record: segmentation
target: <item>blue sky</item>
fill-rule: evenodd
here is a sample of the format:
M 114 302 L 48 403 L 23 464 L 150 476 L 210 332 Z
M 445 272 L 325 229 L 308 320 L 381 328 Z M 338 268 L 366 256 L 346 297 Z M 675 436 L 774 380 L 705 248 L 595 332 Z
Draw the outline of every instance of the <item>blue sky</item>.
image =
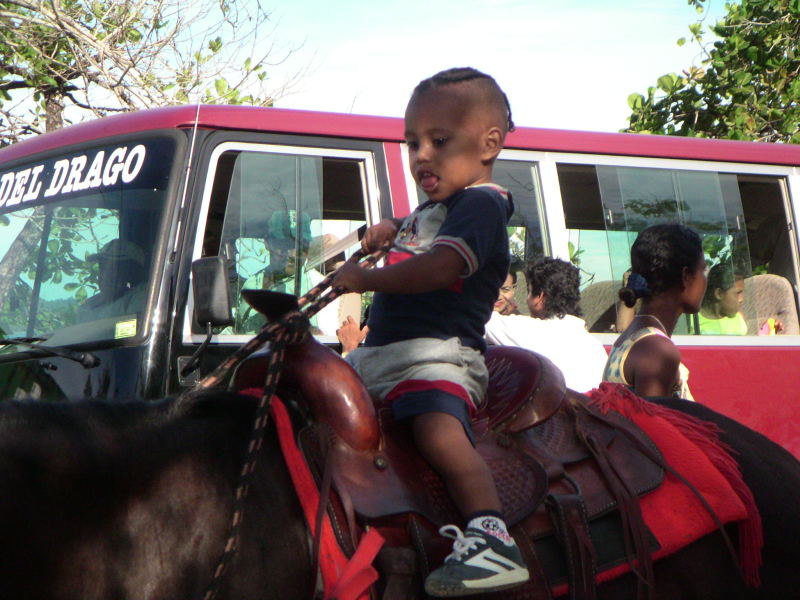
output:
M 269 41 L 279 47 L 304 44 L 288 62 L 272 71 L 276 84 L 289 73 L 307 66 L 307 72 L 276 105 L 281 107 L 394 116 L 402 116 L 409 93 L 419 80 L 450 66 L 473 66 L 492 74 L 508 93 L 515 119 L 518 125 L 616 132 L 627 124 L 629 93 L 643 91 L 665 73 L 679 71 L 698 61 L 699 48 L 690 42 L 679 48 L 677 39 L 688 35 L 688 28 L 699 16 L 684 0 L 402 0 L 276 0 L 269 4 L 275 29 Z M 717 20 L 725 13 L 721 0 L 710 0 L 709 20 Z

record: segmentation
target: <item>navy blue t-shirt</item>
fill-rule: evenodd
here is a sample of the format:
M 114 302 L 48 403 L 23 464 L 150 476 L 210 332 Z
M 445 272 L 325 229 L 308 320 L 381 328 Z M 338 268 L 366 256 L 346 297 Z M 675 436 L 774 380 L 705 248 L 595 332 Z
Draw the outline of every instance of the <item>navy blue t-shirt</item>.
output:
M 493 183 L 463 189 L 441 202 L 427 201 L 406 218 L 398 233 L 387 260 L 390 265 L 427 251 L 438 245 L 448 246 L 460 254 L 467 265 L 458 281 L 449 288 L 426 293 L 412 294 L 375 293 L 368 322 L 369 332 L 365 341 L 366 346 L 379 346 L 402 340 L 424 337 L 443 339 L 458 337 L 463 344 L 481 351 L 485 351 L 484 328 L 490 316 L 500 288 L 507 275 L 509 266 L 509 250 L 506 226 L 513 211 L 513 203 L 509 193 Z

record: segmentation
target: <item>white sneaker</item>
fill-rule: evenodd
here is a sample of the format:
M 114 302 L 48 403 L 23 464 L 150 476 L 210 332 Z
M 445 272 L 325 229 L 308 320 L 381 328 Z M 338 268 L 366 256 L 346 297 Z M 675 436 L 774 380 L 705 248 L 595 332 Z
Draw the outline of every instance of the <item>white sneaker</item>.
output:
M 496 537 L 478 529 L 469 528 L 462 532 L 456 525 L 446 525 L 439 530 L 440 534 L 454 539 L 453 552 L 446 558 L 443 566 L 430 573 L 425 582 L 425 590 L 428 595 L 436 597 L 447 597 L 462 596 L 506 589 L 522 584 L 530 578 L 528 570 L 518 547 L 512 537 L 510 545 Z

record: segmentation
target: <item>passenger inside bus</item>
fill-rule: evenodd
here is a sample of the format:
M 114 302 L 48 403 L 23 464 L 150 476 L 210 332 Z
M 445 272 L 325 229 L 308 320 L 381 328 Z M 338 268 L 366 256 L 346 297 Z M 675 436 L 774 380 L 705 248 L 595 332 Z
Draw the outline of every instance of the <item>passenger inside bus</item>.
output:
M 766 267 L 768 273 L 778 275 L 790 281 L 794 281 L 794 266 L 792 258 L 792 249 L 789 234 L 790 230 L 782 213 L 771 215 L 763 220 L 754 231 L 748 231 L 748 241 L 750 249 L 751 261 L 753 268 L 761 266 Z
M 709 272 L 707 288 L 698 317 L 700 333 L 708 335 L 747 335 L 747 324 L 741 310 L 744 299 L 744 277 L 735 273 L 730 264 L 723 262 L 712 267 Z
M 146 272 L 144 251 L 136 244 L 122 239 L 114 239 L 104 245 L 98 253 L 88 256 L 88 260 L 96 261 L 98 266 L 98 293 L 86 299 L 76 312 L 77 321 L 82 322 L 137 313 L 143 310 L 146 297 L 146 293 L 143 279 Z
M 247 235 L 233 239 L 234 259 L 231 264 L 235 271 L 234 275 L 237 301 L 234 310 L 235 325 L 225 329 L 221 333 L 242 333 L 249 334 L 257 332 L 265 322 L 263 316 L 253 310 L 241 295 L 241 289 L 261 289 L 299 295 L 303 282 L 301 278 L 311 242 L 310 225 L 308 220 L 302 218 L 299 227 L 293 225 L 289 213 L 285 211 L 275 211 L 270 215 L 263 238 L 256 239 Z M 264 264 L 264 251 L 266 251 L 266 264 Z
M 580 316 L 580 275 L 577 267 L 566 261 L 549 257 L 541 257 L 528 265 L 525 271 L 528 288 L 527 304 L 531 315 L 515 314 L 516 305 L 513 301 L 515 277 L 513 273 L 509 274 L 500 290 L 499 296 L 489 321 L 486 325 L 486 339 L 490 344 L 518 346 L 539 353 L 552 361 L 563 372 L 567 387 L 580 392 L 586 392 L 597 387 L 601 381 L 607 357 L 603 344 L 586 330 L 586 323 Z
M 299 227 L 295 226 L 287 211 L 276 211 L 271 215 L 263 242 L 268 257 L 266 265 L 245 278 L 237 274 L 239 289 L 265 289 L 300 296 L 322 281 L 327 274 L 344 260 L 343 252 L 325 260 L 326 253 L 340 240 L 334 235 L 329 233 L 311 237 L 312 225 L 310 218 L 302 218 Z M 357 298 L 337 298 L 311 319 L 312 331 L 315 335 L 333 336 L 340 321 L 340 310 L 344 301 L 351 313 L 354 302 L 357 307 L 361 301 Z M 240 299 L 235 309 L 236 325 L 223 331 L 223 333 L 243 333 L 248 334 L 257 332 L 265 322 L 263 316 L 254 311 L 238 294 Z M 237 265 L 245 260 L 252 262 L 256 257 L 252 247 L 254 240 L 242 238 L 238 244 L 241 248 Z M 296 234 L 299 228 L 299 241 Z
M 310 220 L 301 218 L 293 229 L 289 214 L 284 211 L 276 211 L 271 215 L 266 235 L 264 239 L 265 246 L 269 253 L 269 262 L 259 275 L 261 288 L 288 293 L 295 294 L 296 274 L 301 273 L 307 257 L 311 240 Z

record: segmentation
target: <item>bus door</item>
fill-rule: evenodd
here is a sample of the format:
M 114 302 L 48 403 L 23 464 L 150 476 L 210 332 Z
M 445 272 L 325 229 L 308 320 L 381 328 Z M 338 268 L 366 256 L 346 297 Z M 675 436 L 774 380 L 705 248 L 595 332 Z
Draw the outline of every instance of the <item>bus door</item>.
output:
M 191 243 L 191 259 L 221 255 L 226 263 L 234 324 L 214 331 L 212 346 L 203 356 L 200 368 L 187 377 L 179 377 L 181 386 L 186 386 L 215 367 L 224 357 L 253 336 L 266 321 L 241 298 L 243 289 L 262 289 L 302 296 L 359 248 L 359 235 L 365 226 L 392 214 L 388 194 L 388 182 L 381 144 L 366 142 L 318 140 L 285 140 L 281 143 L 266 143 L 242 134 L 241 139 L 210 144 L 207 173 L 203 187 L 197 228 Z M 336 330 L 348 315 L 360 321 L 370 296 L 349 294 L 335 301 L 311 319 L 313 334 L 324 343 L 336 343 Z M 175 375 L 204 337 L 204 329 L 193 319 L 192 300 L 189 294 L 180 333 L 180 344 L 171 368 Z

